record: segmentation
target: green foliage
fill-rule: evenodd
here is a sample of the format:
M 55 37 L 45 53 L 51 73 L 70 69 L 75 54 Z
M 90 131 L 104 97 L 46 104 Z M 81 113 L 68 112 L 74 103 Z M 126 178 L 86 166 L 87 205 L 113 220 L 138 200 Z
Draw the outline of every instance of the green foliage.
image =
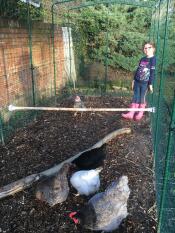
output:
M 166 75 L 166 77 L 170 76 L 170 77 L 174 75 L 175 71 L 175 58 L 174 54 L 175 48 L 175 39 L 174 41 L 175 35 L 175 20 L 174 7 L 174 3 L 170 3 L 173 5 L 169 5 L 169 8 L 167 13 L 167 3 L 166 1 L 161 3 L 160 8 L 160 13 L 158 8 L 153 15 L 153 22 L 152 29 L 150 34 L 151 38 L 153 38 L 158 41 L 157 42 L 157 50 L 156 54 L 158 59 L 157 58 L 158 63 L 157 68 L 158 72 L 161 74 L 162 66 L 163 64 L 164 72 Z M 168 13 L 168 17 L 166 18 L 167 14 Z
M 12 19 L 25 20 L 25 21 L 27 20 L 29 15 L 28 13 L 30 13 L 30 19 L 35 20 L 39 20 L 43 19 L 43 8 L 41 7 L 37 8 L 31 5 L 29 5 L 19 0 L 0 0 L 0 17 L 5 18 Z
M 115 68 L 120 68 L 132 71 L 134 70 L 142 53 L 141 49 L 143 41 L 147 39 L 149 29 L 151 22 L 151 10 L 149 9 L 135 7 L 116 4 L 112 5 L 108 5 L 98 4 L 100 5 L 86 7 L 79 10 L 70 11 L 70 13 L 65 14 L 67 3 L 54 7 L 55 24 L 56 23 L 60 22 L 60 18 L 63 17 L 64 25 L 70 25 L 73 29 L 75 46 L 80 56 L 84 58 L 84 61 L 97 61 Z M 28 9 L 28 4 L 24 3 L 19 0 L 0 0 L 1 5 L 0 16 L 13 19 L 27 20 L 30 12 L 30 19 L 35 20 L 41 20 L 51 22 L 51 9 L 52 1 L 46 0 L 42 0 L 42 5 L 40 8 L 36 8 L 30 5 Z M 78 5 L 82 2 L 72 1 L 72 6 Z M 60 10 L 60 7 L 65 7 L 65 10 Z
M 78 40 L 77 47 L 78 52 L 85 57 L 85 60 L 93 60 L 109 64 L 110 66 L 115 67 L 122 68 L 131 71 L 135 70 L 135 68 L 142 53 L 142 45 L 144 41 L 148 39 L 148 33 L 151 23 L 151 9 L 146 9 L 128 6 L 112 5 L 108 6 L 102 5 L 98 5 L 93 7 L 84 8 L 78 11 L 69 13 L 69 19 L 71 22 L 71 27 L 73 27 L 75 35 L 82 39 Z

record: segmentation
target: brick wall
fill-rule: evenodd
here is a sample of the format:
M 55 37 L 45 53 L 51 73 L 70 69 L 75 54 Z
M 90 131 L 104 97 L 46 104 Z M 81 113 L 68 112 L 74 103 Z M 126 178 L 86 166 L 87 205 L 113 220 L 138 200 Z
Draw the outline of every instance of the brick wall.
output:
M 32 105 L 32 76 L 33 78 L 36 102 L 43 98 L 51 96 L 54 92 L 54 77 L 53 54 L 51 25 L 36 22 L 32 25 L 31 50 L 29 45 L 30 43 L 28 29 L 28 25 L 20 22 L 7 20 L 1 20 L 0 23 L 0 106 L 6 106 L 10 104 L 19 103 L 25 105 Z M 55 42 L 56 80 L 56 89 L 59 90 L 65 83 L 63 79 L 64 63 L 64 53 L 62 33 L 62 29 L 58 27 L 55 27 L 54 42 Z M 34 70 L 31 70 L 30 62 L 32 62 Z

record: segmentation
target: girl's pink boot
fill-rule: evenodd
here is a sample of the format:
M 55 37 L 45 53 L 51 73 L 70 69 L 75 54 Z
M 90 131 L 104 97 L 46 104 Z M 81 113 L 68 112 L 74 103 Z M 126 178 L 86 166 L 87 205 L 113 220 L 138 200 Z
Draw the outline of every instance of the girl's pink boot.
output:
M 131 111 L 127 113 L 123 113 L 122 116 L 123 118 L 128 119 L 133 119 L 135 112 L 136 111 Z M 140 105 L 136 103 L 132 103 L 130 106 L 130 108 L 138 108 L 139 106 Z
M 135 116 L 134 119 L 137 121 L 141 120 L 144 114 L 144 111 L 142 111 L 138 112 Z M 140 103 L 139 108 L 145 108 L 146 106 L 146 104 L 141 104 Z

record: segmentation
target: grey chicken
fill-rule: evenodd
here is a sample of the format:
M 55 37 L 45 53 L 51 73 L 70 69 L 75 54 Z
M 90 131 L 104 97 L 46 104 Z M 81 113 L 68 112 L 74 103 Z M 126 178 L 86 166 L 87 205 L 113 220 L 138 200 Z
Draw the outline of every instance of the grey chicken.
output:
M 69 170 L 70 166 L 70 164 L 69 163 L 65 163 L 59 171 L 54 175 L 50 177 L 47 177 L 44 179 L 37 185 L 36 190 L 36 197 L 37 199 L 47 203 L 51 206 L 53 206 L 58 203 L 60 203 L 66 200 L 69 193 L 69 187 L 67 178 L 67 174 Z
M 93 196 L 83 208 L 78 212 L 74 212 L 70 213 L 70 217 L 74 222 L 76 224 L 81 224 L 84 228 L 89 229 L 95 231 L 99 231 L 110 232 L 118 228 L 123 219 L 128 215 L 127 210 L 127 201 L 129 197 L 130 191 L 129 187 L 128 186 L 128 180 L 127 176 L 121 176 L 118 180 L 113 182 L 105 191 L 106 192 L 99 193 Z
M 76 95 L 75 99 L 74 100 L 74 108 L 85 108 L 85 106 L 83 102 L 80 97 L 81 96 Z M 74 115 L 75 117 L 77 114 L 77 112 L 75 112 Z M 82 116 L 82 111 L 81 114 Z

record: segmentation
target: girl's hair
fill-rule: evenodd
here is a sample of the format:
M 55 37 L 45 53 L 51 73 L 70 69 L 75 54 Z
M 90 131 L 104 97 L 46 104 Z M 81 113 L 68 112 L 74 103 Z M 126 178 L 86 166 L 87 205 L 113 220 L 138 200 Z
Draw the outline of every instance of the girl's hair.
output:
M 150 44 L 155 50 L 156 48 L 155 43 L 151 41 L 146 41 L 145 43 L 144 41 L 143 47 L 143 49 L 146 44 Z

